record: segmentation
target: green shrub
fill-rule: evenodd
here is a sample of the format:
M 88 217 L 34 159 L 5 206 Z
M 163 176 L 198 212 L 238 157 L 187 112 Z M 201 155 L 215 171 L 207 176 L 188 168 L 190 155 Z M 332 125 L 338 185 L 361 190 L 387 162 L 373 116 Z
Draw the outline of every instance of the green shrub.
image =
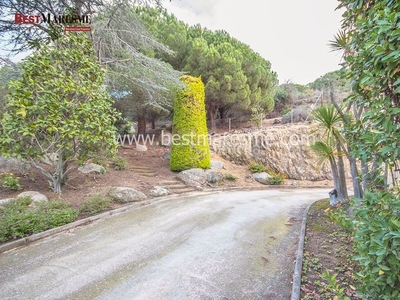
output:
M 210 152 L 208 138 L 208 131 L 206 121 L 205 98 L 204 85 L 200 78 L 188 76 L 182 76 L 181 79 L 188 87 L 178 92 L 174 104 L 173 128 L 172 135 L 173 135 L 170 159 L 170 169 L 173 171 L 180 171 L 192 168 L 206 168 L 210 167 Z
M 124 170 L 126 169 L 127 161 L 125 158 L 121 157 L 116 157 L 113 162 L 114 168 L 114 169 L 119 171 L 120 170 Z
M 400 250 L 400 195 L 395 195 L 382 191 L 375 191 L 373 192 L 366 192 L 365 197 L 361 204 L 353 205 L 353 210 L 355 214 L 355 221 L 354 219 L 355 231 L 354 244 L 358 254 L 355 258 L 360 264 L 361 271 L 357 273 L 359 278 L 362 283 L 357 289 L 363 294 L 363 299 L 400 299 Z
M 271 176 L 268 180 L 268 183 L 271 185 L 278 185 L 282 184 L 287 177 L 286 174 L 281 173 L 270 170 L 267 170 L 267 173 Z
M 261 164 L 255 163 L 251 163 L 250 166 L 250 171 L 253 173 L 258 173 L 265 172 L 268 170 Z
M 231 174 L 226 174 L 225 177 L 226 180 L 232 181 L 236 181 L 237 179 L 238 178 Z
M 0 178 L 2 182 L 2 186 L 13 190 L 18 190 L 22 189 L 19 183 L 19 178 L 14 175 L 15 174 L 9 173 L 1 173 L 0 176 Z
M 110 199 L 101 195 L 92 195 L 81 204 L 79 208 L 79 213 L 87 216 L 96 214 L 104 211 L 108 209 L 111 203 Z
M 29 197 L 23 197 L 5 204 L 3 206 L 0 210 L 0 242 L 5 242 L 13 239 L 20 238 L 69 223 L 76 219 L 77 215 L 77 210 L 73 209 L 66 203 L 62 201 L 56 200 L 43 203 L 38 203 L 36 209 L 30 208 L 29 206 L 33 200 Z

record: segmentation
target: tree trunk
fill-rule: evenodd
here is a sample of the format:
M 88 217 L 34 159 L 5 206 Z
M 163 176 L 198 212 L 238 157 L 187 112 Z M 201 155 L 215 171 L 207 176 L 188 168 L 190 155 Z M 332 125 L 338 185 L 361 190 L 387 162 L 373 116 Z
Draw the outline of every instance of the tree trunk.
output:
M 221 120 L 221 124 L 225 124 L 226 123 L 226 119 L 227 111 L 228 109 L 221 107 L 223 108 L 219 108 L 218 113 L 219 113 L 219 117 Z
M 348 200 L 348 196 L 346 178 L 344 163 L 343 155 L 341 155 L 342 151 L 342 148 L 339 143 L 337 146 L 337 150 L 340 155 L 338 157 L 338 165 L 337 163 L 339 179 L 340 183 L 340 187 L 338 191 L 338 197 L 341 202 L 347 202 Z
M 210 105 L 208 111 L 208 113 L 210 121 L 210 130 L 209 128 L 210 133 L 212 133 L 216 132 L 217 127 L 216 124 L 216 117 L 217 109 L 212 105 Z
M 369 189 L 369 169 L 367 163 L 363 161 L 361 161 L 362 180 L 362 184 L 364 192 Z
M 334 188 L 336 189 L 337 193 L 338 202 L 341 202 L 341 199 L 339 198 L 340 182 L 339 176 L 338 169 L 336 162 L 333 156 L 331 157 L 329 157 L 329 163 L 330 161 L 331 168 L 334 184 Z M 332 203 L 332 200 L 330 204 L 333 206 L 337 203 Z
M 146 119 L 144 115 L 139 115 L 138 117 L 138 121 L 137 134 L 136 132 L 137 136 L 138 136 L 142 135 L 143 137 L 146 133 Z
M 351 175 L 352 175 L 352 179 L 354 192 L 354 196 L 357 198 L 363 198 L 363 192 L 360 181 L 357 169 L 356 160 L 354 157 L 350 156 L 347 158 L 349 159 Z
M 61 194 L 61 187 L 65 180 L 65 174 L 66 164 L 64 160 L 64 156 L 62 152 L 57 155 L 56 170 L 54 174 L 53 175 L 53 189 L 54 193 Z

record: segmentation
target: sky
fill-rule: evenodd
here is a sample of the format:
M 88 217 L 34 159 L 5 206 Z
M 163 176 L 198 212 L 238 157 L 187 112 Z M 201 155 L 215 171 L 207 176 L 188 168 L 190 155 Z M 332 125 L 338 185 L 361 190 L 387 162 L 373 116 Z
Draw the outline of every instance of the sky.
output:
M 265 59 L 271 62 L 271 69 L 277 73 L 281 84 L 288 81 L 301 84 L 308 84 L 328 72 L 340 69 L 340 53 L 332 52 L 328 44 L 340 28 L 342 12 L 335 10 L 339 3 L 337 0 L 207 0 L 173 0 L 163 2 L 163 7 L 176 16 L 180 20 L 190 25 L 198 24 L 211 30 L 225 30 L 233 37 L 246 44 Z

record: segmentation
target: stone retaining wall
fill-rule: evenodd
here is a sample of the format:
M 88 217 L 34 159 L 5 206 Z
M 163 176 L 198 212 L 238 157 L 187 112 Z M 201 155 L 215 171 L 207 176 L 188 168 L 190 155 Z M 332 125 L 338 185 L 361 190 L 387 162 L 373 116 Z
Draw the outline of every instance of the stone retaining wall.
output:
M 248 130 L 240 132 L 234 132 L 224 135 L 215 135 L 210 138 L 210 146 L 213 151 L 222 157 L 235 163 L 241 165 L 246 165 L 252 162 L 261 163 L 272 170 L 287 174 L 289 179 L 304 180 L 317 180 L 332 179 L 330 168 L 328 162 L 322 169 L 318 169 L 318 157 L 309 149 L 309 145 L 318 139 L 318 133 L 311 133 L 316 129 L 315 125 L 305 124 L 299 125 L 295 125 L 289 125 L 263 128 L 259 130 Z

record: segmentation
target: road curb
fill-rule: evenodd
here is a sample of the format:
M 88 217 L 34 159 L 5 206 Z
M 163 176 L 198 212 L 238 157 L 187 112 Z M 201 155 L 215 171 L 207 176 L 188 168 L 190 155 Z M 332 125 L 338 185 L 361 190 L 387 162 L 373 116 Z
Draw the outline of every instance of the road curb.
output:
M 304 249 L 305 238 L 306 228 L 308 213 L 310 208 L 315 202 L 320 200 L 316 200 L 308 205 L 304 213 L 300 232 L 298 248 L 296 252 L 296 258 L 293 276 L 292 283 L 292 285 L 291 300 L 299 300 L 301 295 L 301 282 L 302 268 Z

